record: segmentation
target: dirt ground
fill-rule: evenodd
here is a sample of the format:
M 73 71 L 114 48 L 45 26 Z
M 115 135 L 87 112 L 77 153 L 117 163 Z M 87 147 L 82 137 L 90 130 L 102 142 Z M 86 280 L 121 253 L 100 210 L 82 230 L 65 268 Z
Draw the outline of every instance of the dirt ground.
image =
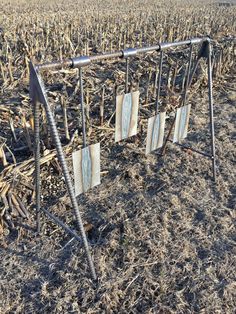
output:
M 183 150 L 169 142 L 166 154 L 162 159 L 155 153 L 145 156 L 143 138 L 138 138 L 110 146 L 102 144 L 102 184 L 77 199 L 84 221 L 91 226 L 87 232 L 98 277 L 98 284 L 94 284 L 89 276 L 89 271 L 83 250 L 77 242 L 66 235 L 56 226 L 43 216 L 43 232 L 39 237 L 34 231 L 34 212 L 31 208 L 31 222 L 23 221 L 1 241 L 0 262 L 0 313 L 180 313 L 235 313 L 236 303 L 235 217 L 236 197 L 235 179 L 236 95 L 235 75 L 233 72 L 214 88 L 217 168 L 217 184 L 212 183 L 211 161 L 197 154 Z M 210 150 L 207 96 L 206 91 L 193 100 L 189 134 L 186 143 L 197 149 Z M 68 223 L 76 228 L 70 209 L 68 199 L 64 197 L 65 187 L 51 168 L 44 166 L 43 171 L 49 175 L 43 177 L 43 205 L 56 203 L 50 209 Z

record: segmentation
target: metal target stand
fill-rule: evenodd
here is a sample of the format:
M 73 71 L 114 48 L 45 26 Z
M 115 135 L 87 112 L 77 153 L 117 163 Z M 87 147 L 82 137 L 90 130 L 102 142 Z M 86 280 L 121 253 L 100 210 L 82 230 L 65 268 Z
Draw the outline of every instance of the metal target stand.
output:
M 137 54 L 160 51 L 159 69 L 156 100 L 155 104 L 157 114 L 160 100 L 161 79 L 163 60 L 163 51 L 170 48 L 185 46 L 190 46 L 189 62 L 187 74 L 187 79 L 185 86 L 184 95 L 182 101 L 185 105 L 187 94 L 187 88 L 191 85 L 192 79 L 201 58 L 207 59 L 208 73 L 208 85 L 209 107 L 211 142 L 211 154 L 205 153 L 178 143 L 181 147 L 187 148 L 212 160 L 212 166 L 213 180 L 216 181 L 215 148 L 214 123 L 213 110 L 212 77 L 212 69 L 211 58 L 212 54 L 211 41 L 208 37 L 175 42 L 162 43 L 155 46 L 138 48 L 129 48 L 122 51 L 91 56 L 84 56 L 68 59 L 68 60 L 36 65 L 30 63 L 30 96 L 32 101 L 34 114 L 34 128 L 35 144 L 34 148 L 35 164 L 35 183 L 36 201 L 37 223 L 37 230 L 40 234 L 40 216 L 42 211 L 52 220 L 78 241 L 82 242 L 86 255 L 92 279 L 97 280 L 94 264 L 90 252 L 89 246 L 81 217 L 72 182 L 65 157 L 54 117 L 48 101 L 43 81 L 40 74 L 41 70 L 59 69 L 64 67 L 79 68 L 79 77 L 82 117 L 83 139 L 83 147 L 86 147 L 85 112 L 83 97 L 83 85 L 82 68 L 92 63 L 92 62 L 117 58 L 126 59 L 126 69 L 125 92 L 128 93 L 128 80 L 129 58 L 137 55 Z M 50 129 L 51 136 L 56 148 L 57 156 L 61 166 L 74 214 L 79 228 L 80 236 L 73 230 L 46 209 L 41 206 L 40 158 L 40 104 L 44 107 L 47 119 Z M 196 62 L 191 73 L 192 50 L 193 45 L 201 45 Z M 168 134 L 162 151 L 164 151 L 170 136 L 171 129 Z

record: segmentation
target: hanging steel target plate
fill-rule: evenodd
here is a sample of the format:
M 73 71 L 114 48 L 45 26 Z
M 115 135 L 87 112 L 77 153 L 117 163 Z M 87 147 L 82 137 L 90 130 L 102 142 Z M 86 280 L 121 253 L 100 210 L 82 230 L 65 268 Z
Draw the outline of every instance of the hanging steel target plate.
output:
M 190 112 L 191 106 L 190 104 L 185 106 L 184 106 L 177 109 L 174 134 L 173 142 L 178 142 L 183 139 L 186 138 L 187 134 Z
M 116 98 L 116 116 L 115 137 L 115 142 L 117 142 L 137 134 L 138 113 L 139 99 L 139 91 L 134 91 L 136 92 L 126 93 L 128 94 L 118 95 Z
M 87 191 L 91 188 L 100 184 L 100 142 L 86 147 L 80 150 L 73 152 L 72 155 L 73 164 L 74 178 L 75 194 L 76 196 Z
M 148 119 L 148 126 L 147 137 L 146 150 L 146 154 L 148 154 L 153 151 L 161 147 L 162 147 L 163 143 L 164 135 L 165 122 L 166 118 L 166 112 L 162 112 Z

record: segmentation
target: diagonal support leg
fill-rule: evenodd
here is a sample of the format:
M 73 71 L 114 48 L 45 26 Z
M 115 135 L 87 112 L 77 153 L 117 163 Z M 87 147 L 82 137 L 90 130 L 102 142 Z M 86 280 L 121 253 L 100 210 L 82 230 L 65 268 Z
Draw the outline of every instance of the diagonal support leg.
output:
M 215 141 L 214 122 L 213 102 L 213 90 L 212 85 L 213 87 L 212 78 L 212 66 L 211 61 L 212 51 L 211 44 L 212 43 L 208 42 L 208 54 L 207 58 L 208 72 L 208 89 L 209 105 L 210 123 L 211 143 L 212 166 L 213 177 L 214 183 L 216 180 L 216 172 L 215 153 Z
M 56 147 L 58 158 L 61 165 L 67 188 L 78 225 L 82 240 L 91 274 L 93 280 L 97 280 L 97 278 L 94 266 L 90 252 L 88 243 L 79 209 L 77 201 L 75 196 L 72 182 L 70 176 L 68 168 L 63 151 L 62 146 L 56 125 L 50 106 L 48 102 L 44 85 L 42 80 L 37 70 L 32 64 L 30 64 L 31 74 L 31 82 L 30 86 L 31 92 L 31 97 L 35 106 L 35 110 L 34 110 L 36 126 L 35 131 L 35 140 L 37 143 L 35 150 L 35 160 L 36 170 L 35 174 L 36 180 L 36 190 L 38 190 L 37 207 L 38 215 L 40 210 L 40 181 L 39 177 L 40 173 L 39 136 L 39 115 L 37 109 L 36 104 L 40 102 L 44 107 L 46 112 L 47 118 L 50 128 L 51 135 Z
M 34 173 L 35 179 L 34 177 L 35 181 L 36 203 L 36 212 L 37 218 L 36 216 L 37 226 L 37 231 L 39 234 L 41 229 L 40 216 L 40 208 L 41 190 L 40 169 L 40 137 L 39 124 L 40 106 L 39 102 L 36 100 L 33 101 L 34 111 L 34 142 L 35 146 L 34 148 L 35 168 L 35 175 Z
M 47 117 L 50 127 L 52 138 L 56 146 L 57 153 L 58 155 L 58 159 L 61 165 L 66 184 L 72 205 L 73 208 L 75 213 L 76 219 L 78 223 L 79 228 L 82 239 L 86 254 L 92 277 L 95 281 L 97 279 L 95 270 L 93 262 L 91 257 L 89 248 L 83 224 L 79 210 L 77 201 L 74 192 L 72 183 L 67 165 L 58 133 L 53 115 L 49 105 L 48 102 L 45 102 L 44 105 L 46 111 Z

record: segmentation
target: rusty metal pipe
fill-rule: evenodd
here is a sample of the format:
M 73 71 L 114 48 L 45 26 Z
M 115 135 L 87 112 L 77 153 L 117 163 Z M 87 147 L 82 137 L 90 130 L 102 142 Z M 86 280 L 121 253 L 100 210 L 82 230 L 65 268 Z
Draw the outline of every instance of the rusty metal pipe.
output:
M 85 56 L 77 57 L 65 60 L 42 64 L 39 64 L 35 67 L 39 70 L 44 69 L 42 70 L 53 69 L 57 69 L 65 67 L 80 67 L 88 65 L 91 62 L 99 61 L 118 58 L 126 58 L 127 53 L 130 53 L 130 57 L 134 56 L 137 54 L 150 52 L 159 51 L 175 47 L 185 46 L 192 44 L 197 44 L 205 42 L 210 40 L 207 36 L 202 38 L 195 38 L 182 41 L 174 42 L 160 43 L 156 45 L 147 47 L 133 48 L 129 48 L 125 50 L 101 54 L 90 56 Z M 86 58 L 86 62 L 82 62 L 82 57 Z

